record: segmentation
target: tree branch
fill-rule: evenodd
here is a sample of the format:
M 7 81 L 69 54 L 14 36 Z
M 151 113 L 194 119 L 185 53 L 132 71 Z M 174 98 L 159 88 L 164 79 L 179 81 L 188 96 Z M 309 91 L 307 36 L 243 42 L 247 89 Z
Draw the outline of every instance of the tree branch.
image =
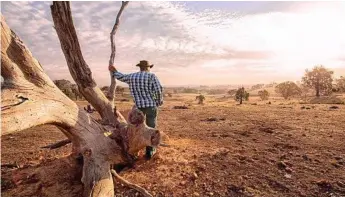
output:
M 71 141 L 70 139 L 66 139 L 61 141 L 60 141 L 53 144 L 51 144 L 46 146 L 40 147 L 43 148 L 52 149 L 56 149 L 60 147 L 64 146 L 72 142 Z
M 122 115 L 118 113 L 117 116 L 113 112 L 113 104 L 109 102 L 103 93 L 96 85 L 96 83 L 92 77 L 91 71 L 89 67 L 86 63 L 83 57 L 80 47 L 77 35 L 74 26 L 70 8 L 70 2 L 53 2 L 53 5 L 51 5 L 51 10 L 52 16 L 54 23 L 55 28 L 59 38 L 62 50 L 66 59 L 67 64 L 72 77 L 78 86 L 79 90 L 89 103 L 98 111 L 102 118 L 104 123 L 116 126 L 124 119 Z
M 128 181 L 124 179 L 120 176 L 119 176 L 115 170 L 111 170 L 111 174 L 119 180 L 128 187 L 134 189 L 139 192 L 145 197 L 153 197 L 148 191 L 136 184 L 131 183 Z
M 110 34 L 111 48 L 111 53 L 109 63 L 109 65 L 114 65 L 115 56 L 116 54 L 115 35 L 119 26 L 120 22 L 120 18 L 123 11 L 128 4 L 130 2 L 126 1 L 122 1 L 122 4 L 120 9 L 117 15 L 116 20 L 116 21 Z M 112 104 L 114 103 L 115 94 L 116 86 L 116 79 L 113 77 L 112 72 L 110 72 L 111 84 L 109 88 L 109 90 L 107 94 L 107 97 Z

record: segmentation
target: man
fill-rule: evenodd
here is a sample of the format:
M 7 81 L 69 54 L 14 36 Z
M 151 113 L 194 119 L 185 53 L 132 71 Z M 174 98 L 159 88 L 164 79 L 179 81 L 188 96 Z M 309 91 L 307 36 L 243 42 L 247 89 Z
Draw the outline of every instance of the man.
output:
M 146 117 L 146 125 L 155 129 L 157 120 L 158 107 L 163 104 L 163 89 L 158 79 L 154 73 L 150 73 L 150 69 L 155 65 L 150 65 L 148 61 L 142 60 L 136 65 L 140 68 L 139 72 L 128 74 L 122 74 L 112 65 L 109 66 L 109 71 L 113 72 L 113 76 L 120 81 L 128 84 L 131 94 L 138 109 L 142 111 Z M 149 160 L 155 154 L 156 150 L 152 147 L 146 147 L 146 156 Z

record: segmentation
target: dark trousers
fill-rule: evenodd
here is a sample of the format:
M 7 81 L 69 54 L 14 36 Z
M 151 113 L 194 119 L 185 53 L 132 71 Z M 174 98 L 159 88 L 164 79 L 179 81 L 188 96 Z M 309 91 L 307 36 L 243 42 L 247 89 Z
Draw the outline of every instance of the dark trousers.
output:
M 146 117 L 146 125 L 152 128 L 154 128 L 156 127 L 157 117 L 158 112 L 157 107 L 149 107 L 145 108 L 139 108 L 139 110 L 143 112 Z M 155 152 L 155 148 L 151 147 L 152 146 L 147 146 L 146 149 L 146 155 L 148 155 L 152 156 L 153 152 Z
M 157 112 L 157 108 L 155 107 L 149 107 L 145 108 L 139 108 L 139 110 L 143 112 L 146 117 L 146 125 L 152 128 L 155 128 L 156 126 Z

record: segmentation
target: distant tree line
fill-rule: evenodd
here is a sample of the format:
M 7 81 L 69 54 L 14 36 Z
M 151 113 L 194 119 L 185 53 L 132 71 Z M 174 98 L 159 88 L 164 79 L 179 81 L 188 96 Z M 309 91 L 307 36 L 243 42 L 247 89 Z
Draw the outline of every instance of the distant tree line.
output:
M 120 95 L 122 95 L 123 96 L 125 91 L 127 90 L 123 87 L 121 86 L 116 86 L 115 93 L 115 94 Z M 109 90 L 109 86 L 103 86 L 102 88 L 101 86 L 101 90 L 105 95 L 107 94 Z
M 316 97 L 324 96 L 328 96 L 335 92 L 341 92 L 341 93 L 345 92 L 345 79 L 342 75 L 339 79 L 336 79 L 334 84 L 333 76 L 334 72 L 325 68 L 325 67 L 321 65 L 317 65 L 311 70 L 306 70 L 301 82 L 299 86 L 295 83 L 291 81 L 287 81 L 279 84 L 275 87 L 275 91 L 286 99 L 294 97 L 301 96 L 306 99 L 308 93 L 314 92 Z
M 302 78 L 301 82 L 286 81 L 279 84 L 275 82 L 266 85 L 264 84 L 259 84 L 253 85 L 250 89 L 251 91 L 261 89 L 263 89 L 258 91 L 258 96 L 263 100 L 268 100 L 271 94 L 264 88 L 274 88 L 275 92 L 281 96 L 285 99 L 300 97 L 306 100 L 308 95 L 313 94 L 317 97 L 330 95 L 335 92 L 340 93 L 345 93 L 345 77 L 341 76 L 337 79 L 333 80 L 333 76 L 334 72 L 327 69 L 321 65 L 317 65 L 311 70 L 306 70 Z M 235 100 L 241 102 L 249 98 L 249 93 L 242 86 L 241 88 L 228 90 L 227 92 L 230 96 L 234 96 Z
M 55 80 L 53 81 L 56 86 L 67 96 L 71 99 L 74 100 L 84 100 L 84 98 L 81 93 L 80 93 L 76 84 L 72 84 L 69 80 L 62 79 L 60 80 Z

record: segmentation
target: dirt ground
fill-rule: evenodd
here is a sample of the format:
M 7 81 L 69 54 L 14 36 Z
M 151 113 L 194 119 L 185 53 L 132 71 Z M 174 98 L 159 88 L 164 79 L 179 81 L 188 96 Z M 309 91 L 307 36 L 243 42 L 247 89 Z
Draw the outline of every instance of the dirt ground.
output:
M 232 100 L 228 98 L 206 96 L 205 105 L 198 105 L 194 95 L 186 96 L 174 96 L 167 98 L 164 105 L 159 112 L 158 128 L 169 135 L 168 147 L 159 147 L 158 152 L 153 159 L 140 163 L 136 169 L 126 169 L 119 174 L 131 182 L 141 185 L 155 196 L 289 196 L 323 196 L 336 197 L 345 196 L 345 105 L 337 105 L 339 109 L 329 109 L 330 105 L 317 105 L 299 104 L 291 101 L 271 100 L 272 105 L 265 101 L 258 101 L 254 99 L 242 105 L 238 105 Z M 1 196 L 80 196 L 82 191 L 80 167 L 73 165 L 74 161 L 67 157 L 70 152 L 70 145 L 54 150 L 45 150 L 40 147 L 66 138 L 55 126 L 44 125 L 29 129 L 24 132 L 3 136 L 1 140 L 1 160 L 2 164 L 16 163 L 20 168 L 2 168 L 1 187 Z M 116 196 L 139 196 L 134 190 L 127 188 L 116 182 L 115 188 Z M 132 106 L 131 102 L 119 102 L 117 106 L 121 110 L 129 110 Z M 186 105 L 189 109 L 174 109 L 174 106 Z M 81 102 L 80 106 L 85 106 L 86 102 Z

